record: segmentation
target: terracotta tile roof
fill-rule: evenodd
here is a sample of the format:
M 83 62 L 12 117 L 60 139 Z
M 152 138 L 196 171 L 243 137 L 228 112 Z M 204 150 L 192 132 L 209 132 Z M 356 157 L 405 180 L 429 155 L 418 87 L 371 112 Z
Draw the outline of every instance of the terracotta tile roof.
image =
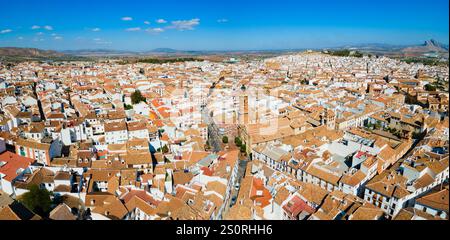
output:
M 125 205 L 128 210 L 128 211 L 132 211 L 134 209 L 138 208 L 142 211 L 146 213 L 147 215 L 152 216 L 156 215 L 156 206 L 146 201 L 145 201 L 136 195 L 133 195 L 129 200 L 125 202 Z
M 342 175 L 344 176 L 340 179 L 340 183 L 341 182 L 344 184 L 352 186 L 355 186 L 361 183 L 362 181 L 366 176 L 361 170 L 357 170 L 355 174 L 348 174 Z
M 438 217 L 434 217 L 434 216 L 425 212 L 424 212 L 412 207 L 408 207 L 408 208 L 401 209 L 399 212 L 392 220 L 415 220 L 419 219 L 434 220 L 442 220 L 442 219 Z
M 448 185 L 446 188 L 437 192 L 431 193 L 417 199 L 416 201 L 417 203 L 437 210 L 444 211 L 448 213 L 449 211 L 449 192 Z
M 304 201 L 299 197 L 295 195 L 283 206 L 283 210 L 288 213 L 291 217 L 298 217 L 299 214 L 304 211 L 309 214 L 312 214 L 315 210 L 312 208 Z
M 106 123 L 104 124 L 104 128 L 105 132 L 123 131 L 127 130 L 127 127 L 125 121 L 122 121 L 118 122 L 114 122 Z
M 44 150 L 45 151 L 49 151 L 50 149 L 50 144 L 37 142 L 32 140 L 28 140 L 20 138 L 19 137 L 16 141 L 16 146 L 22 146 L 34 149 Z
M 92 206 L 90 201 L 95 200 L 94 206 L 92 212 L 100 214 L 112 219 L 122 219 L 129 212 L 125 206 L 118 198 L 113 195 L 109 194 L 86 194 L 86 206 Z
M 334 174 L 324 170 L 312 164 L 306 169 L 306 172 L 314 176 L 327 182 L 336 186 L 338 185 L 338 181 L 340 180 L 341 176 L 337 175 Z
M 245 204 L 248 202 L 244 202 L 244 204 L 237 204 L 233 205 L 233 206 L 228 212 L 224 217 L 224 220 L 251 220 L 253 219 L 253 215 L 251 206 L 253 205 L 249 204 Z
M 9 206 L 3 207 L 5 208 L 0 209 L 0 220 L 22 220 Z
M 34 185 L 39 185 L 43 183 L 54 183 L 54 173 L 50 170 L 44 167 L 37 170 L 36 170 L 30 175 L 25 175 L 25 177 L 24 181 L 15 181 L 13 185 L 17 188 L 27 189 L 29 186 Z
M 301 196 L 307 201 L 316 204 L 318 207 L 323 201 L 328 193 L 326 190 L 316 185 L 310 183 L 306 183 L 302 182 L 302 186 L 301 187 L 297 192 Z
M 365 203 L 361 206 L 354 212 L 350 215 L 349 220 L 377 220 L 381 218 L 384 214 L 383 210 L 369 203 L 365 202 L 363 202 Z
M 71 210 L 66 204 L 62 203 L 60 204 L 50 212 L 49 217 L 50 219 L 55 220 L 76 220 L 77 218 L 76 216 L 71 213 Z
M 0 220 L 40 220 L 41 218 L 40 216 L 35 214 L 27 208 L 22 204 L 16 201 L 1 209 L 0 210 Z
M 207 183 L 206 187 L 205 192 L 208 191 L 213 191 L 217 193 L 223 197 L 225 197 L 225 195 L 227 187 L 226 185 L 218 181 L 211 181 Z
M 135 122 L 129 122 L 127 123 L 128 131 L 135 131 L 144 130 L 148 129 L 147 124 L 146 122 L 142 121 L 139 121 Z
M 371 180 L 367 183 L 366 188 L 376 192 L 387 197 L 392 197 L 401 198 L 409 194 L 409 191 L 407 191 L 405 186 L 407 179 L 404 177 L 395 173 L 392 173 L 388 171 L 385 171 L 381 174 L 376 176 Z
M 36 160 L 30 158 L 24 157 L 14 153 L 7 151 L 6 151 L 0 154 L 0 173 L 6 175 L 2 178 L 10 182 L 14 179 L 20 174 L 20 170 L 24 170 Z
M 253 177 L 252 184 L 250 191 L 250 199 L 254 201 L 256 205 L 261 206 L 259 207 L 263 208 L 270 204 L 270 199 L 271 201 L 272 197 L 270 193 L 265 187 L 263 182 L 262 179 L 257 178 Z
M 177 171 L 173 173 L 173 184 L 175 185 L 179 185 L 177 184 L 183 185 L 189 183 L 193 177 L 194 177 L 192 173 L 188 172 L 187 173 L 183 171 Z
M 281 206 L 284 201 L 290 196 L 290 192 L 284 187 L 281 187 L 277 192 L 274 199 L 275 203 L 276 203 Z
M 150 164 L 152 164 L 152 158 L 150 153 L 148 151 L 147 153 L 135 154 L 128 154 L 123 156 L 124 160 L 125 160 L 126 164 L 131 165 Z
M 425 187 L 433 183 L 434 182 L 434 178 L 427 173 L 426 172 L 423 176 L 415 180 L 414 185 L 415 188 L 418 189 Z

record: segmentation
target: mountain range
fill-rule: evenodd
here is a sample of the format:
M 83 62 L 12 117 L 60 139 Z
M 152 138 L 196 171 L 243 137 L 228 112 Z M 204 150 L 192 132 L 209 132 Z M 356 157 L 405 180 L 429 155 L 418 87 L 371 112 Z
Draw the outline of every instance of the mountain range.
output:
M 93 49 L 71 50 L 62 51 L 44 50 L 33 48 L 2 47 L 4 48 L 0 48 L 0 56 L 5 57 L 45 58 L 50 57 L 57 58 L 67 56 L 75 57 L 76 56 L 88 57 L 99 56 L 152 56 L 150 55 L 161 56 L 197 55 L 220 54 L 224 54 L 237 53 L 235 54 L 278 52 L 295 51 L 293 50 L 273 50 L 251 51 L 187 51 L 168 48 L 158 48 L 148 51 L 127 51 L 104 49 Z M 331 49 L 348 49 L 371 53 L 391 55 L 393 54 L 407 56 L 429 56 L 430 53 L 435 54 L 432 56 L 446 56 L 448 59 L 449 46 L 432 39 L 430 39 L 419 45 L 414 45 L 406 46 L 375 43 L 369 44 L 350 45 L 333 48 Z
M 17 56 L 32 57 L 60 57 L 66 55 L 63 53 L 51 50 L 44 50 L 33 48 L 28 48 L 8 47 L 3 47 L 1 48 L 0 49 L 0 56 L 6 56 L 13 57 Z
M 341 49 L 346 49 L 357 50 L 363 52 L 371 53 L 381 55 L 393 56 L 408 57 L 441 57 L 448 58 L 449 54 L 449 46 L 438 42 L 438 41 L 431 39 L 421 44 L 417 45 L 401 45 L 379 44 L 376 43 L 372 44 L 364 44 L 349 46 L 341 47 Z
M 413 46 L 402 49 L 402 52 L 409 54 L 415 54 L 435 53 L 443 53 L 447 52 L 448 54 L 448 45 L 445 45 L 438 42 L 432 39 L 424 42 L 422 45 L 418 46 Z

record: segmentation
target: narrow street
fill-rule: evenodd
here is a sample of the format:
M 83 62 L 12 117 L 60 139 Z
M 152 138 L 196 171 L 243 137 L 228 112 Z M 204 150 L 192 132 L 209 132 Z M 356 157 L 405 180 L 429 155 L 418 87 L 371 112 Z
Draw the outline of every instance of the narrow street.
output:
M 414 153 L 414 148 L 415 150 L 416 146 L 420 145 L 421 142 L 424 141 L 425 137 L 431 133 L 427 133 L 426 135 L 416 140 L 415 141 L 407 152 L 395 163 L 389 168 L 394 169 L 398 169 L 404 161 L 408 158 Z
M 202 114 L 203 122 L 207 124 L 208 126 L 208 142 L 211 147 L 212 147 L 214 152 L 218 152 L 222 150 L 222 144 L 221 142 L 222 140 L 219 134 L 219 131 L 216 125 L 209 115 L 208 112 L 209 112 L 207 106 L 203 106 L 202 109 Z
M 201 112 L 203 120 L 208 126 L 208 141 L 214 152 L 218 152 L 222 150 L 222 137 L 219 133 L 219 130 L 213 119 L 211 118 L 207 104 L 202 106 Z M 236 183 L 232 186 L 231 193 L 228 200 L 227 198 L 224 202 L 230 202 L 225 206 L 224 213 L 226 213 L 235 203 L 236 205 L 236 200 L 240 190 L 241 182 L 245 174 L 245 171 L 247 167 L 249 160 L 248 156 L 244 157 L 240 156 L 239 159 L 237 176 L 236 177 Z M 214 87 L 209 89 L 207 97 L 207 102 L 209 102 L 209 98 L 213 91 L 214 91 Z M 231 139 L 228 141 L 232 141 Z
M 218 127 L 216 125 L 210 115 L 208 104 L 204 104 L 206 105 L 202 105 L 201 113 L 204 124 L 205 122 L 208 126 L 208 142 L 211 147 L 212 147 L 214 152 L 218 152 L 222 150 L 222 141 L 221 136 L 220 136 Z M 214 89 L 215 84 L 213 84 L 213 85 L 209 90 L 207 96 L 207 103 L 210 102 L 210 97 Z
M 229 207 L 230 207 L 234 205 L 235 203 L 233 200 L 237 199 L 237 197 L 239 193 L 241 182 L 245 174 L 245 172 L 247 165 L 249 161 L 248 159 L 240 159 L 239 162 L 238 167 L 239 167 L 237 176 L 237 180 L 234 188 L 232 189 L 231 196 L 231 201 L 232 199 L 230 206 L 226 206 Z M 240 187 L 236 187 L 236 186 L 238 186 Z

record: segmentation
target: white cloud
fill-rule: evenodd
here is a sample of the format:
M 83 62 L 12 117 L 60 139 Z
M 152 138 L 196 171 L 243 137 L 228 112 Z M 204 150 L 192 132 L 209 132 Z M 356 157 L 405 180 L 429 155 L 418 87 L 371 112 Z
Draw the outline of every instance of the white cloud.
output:
M 58 34 L 55 33 L 51 34 L 51 36 L 58 36 L 56 35 Z
M 151 23 L 148 21 L 144 21 L 144 24 L 149 25 Z
M 53 30 L 53 27 L 49 25 L 43 26 L 42 27 L 38 25 L 34 25 L 30 28 L 33 30 L 41 29 L 42 28 L 46 30 L 51 31 Z
M 113 43 L 110 41 L 98 41 L 94 43 L 97 43 L 95 44 L 104 45 L 109 45 Z
M 220 23 L 224 23 L 228 22 L 228 19 L 222 18 L 223 19 L 218 19 L 217 22 Z
M 176 29 L 181 31 L 188 30 L 194 30 L 194 28 L 200 24 L 200 19 L 196 18 L 189 20 L 184 20 L 172 21 L 170 26 L 167 28 Z
M 165 31 L 164 30 L 163 28 L 149 28 L 145 30 L 148 31 L 146 32 L 157 34 Z
M 0 33 L 0 34 L 4 34 L 12 32 L 12 30 L 10 29 L 3 29 L 5 30 L 1 30 Z
M 99 28 L 93 28 L 92 31 L 94 32 L 98 32 L 102 30 Z
M 24 38 L 20 36 L 21 37 L 16 38 L 19 40 L 23 40 Z
M 43 32 L 39 32 L 35 34 L 38 35 L 40 36 L 45 34 Z
M 131 21 L 134 19 L 131 17 L 122 17 L 121 20 L 124 21 Z
M 101 38 L 95 38 L 92 40 L 97 41 L 101 41 Z
M 56 36 L 55 35 L 54 40 L 61 40 L 64 39 L 60 36 Z
M 139 31 L 142 29 L 139 27 L 135 27 L 131 28 L 128 28 L 124 31 Z
M 167 23 L 167 21 L 163 19 L 159 19 L 155 21 L 158 23 L 161 24 Z

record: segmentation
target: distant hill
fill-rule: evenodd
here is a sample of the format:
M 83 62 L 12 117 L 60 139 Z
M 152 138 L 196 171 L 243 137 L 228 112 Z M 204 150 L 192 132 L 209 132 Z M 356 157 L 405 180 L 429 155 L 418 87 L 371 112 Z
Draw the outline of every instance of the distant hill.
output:
M 432 39 L 428 41 L 426 41 L 424 45 L 432 45 L 437 47 L 448 51 L 449 50 L 449 46 L 445 44 L 443 44 L 439 42 Z
M 13 57 L 30 57 L 34 58 L 55 57 L 61 57 L 65 55 L 63 53 L 51 50 L 44 50 L 33 48 L 27 48 L 7 47 L 4 47 L 0 48 L 0 56 Z
M 448 45 L 442 44 L 435 40 L 431 39 L 426 41 L 422 44 L 414 45 L 400 45 L 382 44 L 376 43 L 368 44 L 348 45 L 330 49 L 341 49 L 356 50 L 362 52 L 393 57 L 441 57 L 448 58 L 449 53 L 449 49 Z
M 141 55 L 167 55 L 178 56 L 193 55 L 197 55 L 210 54 L 210 52 L 208 51 L 192 51 L 180 50 L 169 48 L 158 48 L 148 51 L 142 52 Z
M 148 52 L 157 53 L 171 53 L 182 52 L 171 48 L 157 48 L 155 49 L 154 49 Z
M 396 45 L 380 43 L 369 43 L 365 44 L 350 45 L 343 47 L 339 47 L 341 48 L 354 49 L 365 50 L 363 49 L 372 50 L 383 50 L 387 51 L 398 50 L 406 47 L 408 46 L 402 45 Z
M 128 51 L 115 50 L 107 49 L 81 49 L 79 50 L 67 50 L 63 51 L 63 53 L 76 56 L 117 56 L 134 55 L 138 55 L 139 53 L 138 52 Z
M 197 55 L 205 52 L 199 51 L 187 51 L 179 50 L 168 48 L 158 48 L 148 51 L 130 51 L 122 50 L 100 49 L 91 49 L 71 50 L 67 50 L 62 53 L 69 54 L 75 56 L 147 56 L 154 55 L 158 56 L 162 55 L 166 56 L 168 55 L 172 56 L 189 55 Z
M 147 51 L 132 51 L 122 50 L 100 49 L 86 49 L 61 51 L 43 50 L 34 48 L 0 47 L 0 58 L 4 60 L 41 60 L 45 59 L 54 60 L 85 60 L 97 57 L 141 57 L 150 56 L 165 57 L 172 56 L 181 57 L 204 56 L 213 56 L 217 55 L 226 56 L 266 55 L 271 55 L 284 54 L 290 52 L 296 52 L 303 51 L 306 49 L 267 50 L 239 51 L 196 51 L 178 50 L 170 48 L 157 48 Z M 334 50 L 345 49 L 367 53 L 395 57 L 441 57 L 448 58 L 449 46 L 430 39 L 419 45 L 408 46 L 404 45 L 395 45 L 375 43 L 352 45 L 323 49 L 325 50 L 330 49 Z
M 433 52 L 436 53 L 443 53 L 448 52 L 448 46 L 445 45 L 440 43 L 435 40 L 431 39 L 426 41 L 421 45 L 417 46 L 413 46 L 405 48 L 401 51 L 407 54 L 421 54 Z
M 435 40 L 431 39 L 419 45 L 398 45 L 384 44 L 376 43 L 366 44 L 348 45 L 337 48 L 342 50 L 343 48 L 352 50 L 352 49 L 356 50 L 381 51 L 390 51 L 413 52 L 448 52 L 448 45 L 442 44 Z
M 182 51 L 169 48 L 158 48 L 148 51 L 130 51 L 122 50 L 100 49 L 89 49 L 73 50 L 69 50 L 63 51 L 63 53 L 78 56 L 134 56 L 157 55 L 183 55 L 192 53 L 193 52 L 186 51 Z

